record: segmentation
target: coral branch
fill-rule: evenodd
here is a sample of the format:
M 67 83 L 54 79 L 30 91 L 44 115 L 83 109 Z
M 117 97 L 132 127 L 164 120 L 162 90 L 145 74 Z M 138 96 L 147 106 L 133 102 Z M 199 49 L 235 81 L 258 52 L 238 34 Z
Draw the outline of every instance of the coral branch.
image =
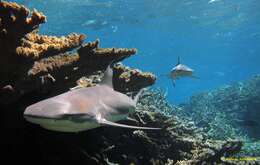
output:
M 58 55 L 47 58 L 42 59 L 38 61 L 34 62 L 34 64 L 30 70 L 28 72 L 28 76 L 35 75 L 41 73 L 47 73 L 51 72 L 55 70 L 59 70 L 60 68 L 73 63 L 79 60 L 79 56 L 76 54 L 61 54 L 63 55 Z
M 75 34 L 71 34 L 66 37 L 60 37 L 60 38 L 53 36 L 40 35 L 36 33 L 29 33 L 25 38 L 20 46 L 16 48 L 16 51 L 19 56 L 28 57 L 35 59 L 45 56 L 50 56 L 61 53 L 64 53 L 73 49 L 80 46 L 85 38 L 85 36 L 83 35 Z
M 131 91 L 138 91 L 145 86 L 149 86 L 153 85 L 156 80 L 156 76 L 148 72 L 141 72 L 140 70 L 136 69 L 131 69 L 128 67 L 123 66 L 125 65 L 120 65 L 120 64 L 115 66 L 115 76 L 114 83 L 116 90 L 120 91 L 125 93 Z
M 78 52 L 81 57 L 82 58 L 86 58 L 88 61 L 88 65 L 92 65 L 93 68 L 93 63 L 95 66 L 97 62 L 98 64 L 98 66 L 102 68 L 103 68 L 112 62 L 112 61 L 115 62 L 121 61 L 126 58 L 131 56 L 132 55 L 136 54 L 137 50 L 137 49 L 116 48 L 100 48 L 99 45 L 99 40 L 96 40 L 96 41 L 88 43 L 79 48 Z
M 29 18 L 30 11 L 26 8 L 23 6 L 10 2 L 3 1 L 1 2 L 0 3 L 0 16 L 1 22 L 0 31 L 1 35 L 10 39 L 19 39 L 23 37 L 26 34 L 38 28 L 40 24 L 46 22 L 46 17 L 41 13 L 36 10 L 33 11 L 30 17 Z
M 78 50 L 78 53 L 81 54 L 88 54 L 95 49 L 98 48 L 100 40 L 99 42 L 99 39 L 95 40 L 97 41 L 91 42 L 90 42 L 81 46 Z

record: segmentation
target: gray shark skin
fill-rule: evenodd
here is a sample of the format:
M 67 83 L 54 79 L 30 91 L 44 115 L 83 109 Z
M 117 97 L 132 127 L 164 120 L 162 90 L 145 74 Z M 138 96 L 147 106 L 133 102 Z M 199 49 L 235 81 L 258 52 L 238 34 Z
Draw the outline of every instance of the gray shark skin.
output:
M 185 65 L 181 64 L 179 64 L 173 68 L 170 73 L 171 78 L 175 80 L 176 79 L 180 78 L 181 77 L 192 77 L 193 75 L 194 70 Z
M 76 132 L 83 131 L 96 128 L 105 125 L 128 128 L 137 129 L 159 129 L 161 128 L 140 127 L 121 124 L 114 122 L 127 118 L 129 114 L 133 113 L 136 108 L 136 103 L 138 98 L 140 94 L 138 94 L 134 100 L 130 98 L 126 95 L 121 93 L 114 90 L 112 86 L 112 79 L 113 73 L 112 69 L 108 66 L 101 84 L 93 87 L 83 88 L 72 90 L 51 98 L 46 99 L 31 105 L 27 107 L 24 113 L 24 116 L 26 120 L 32 123 L 37 124 L 46 129 L 54 131 L 67 132 Z
M 174 68 L 172 68 L 172 69 L 169 75 L 168 75 L 171 80 L 172 78 L 173 86 L 175 86 L 175 80 L 176 80 L 183 77 L 187 77 L 194 78 L 198 79 L 199 78 L 193 75 L 194 70 L 189 67 L 185 65 L 180 63 L 180 59 L 178 56 L 178 62 Z

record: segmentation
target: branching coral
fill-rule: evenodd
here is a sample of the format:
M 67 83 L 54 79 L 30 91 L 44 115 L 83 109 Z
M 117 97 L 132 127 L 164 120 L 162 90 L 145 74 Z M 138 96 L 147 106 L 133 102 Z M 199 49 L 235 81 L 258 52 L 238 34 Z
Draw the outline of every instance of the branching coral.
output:
M 167 94 L 164 90 L 157 88 L 154 89 L 150 89 L 145 91 L 144 92 L 140 97 L 140 101 L 139 101 L 138 105 L 141 104 L 143 109 L 144 108 L 152 112 L 157 112 L 162 113 L 167 116 L 173 116 L 176 108 L 178 107 L 175 107 L 167 101 Z M 152 105 L 154 106 L 149 106 Z
M 259 87 L 260 83 L 260 76 L 256 74 L 256 76 L 249 80 L 244 82 L 240 82 L 230 85 L 225 86 L 212 91 L 208 92 L 201 93 L 193 96 L 188 104 L 183 104 L 183 111 L 179 111 L 177 115 L 192 119 L 197 126 L 203 127 L 208 136 L 214 139 L 222 139 L 222 140 L 230 138 L 243 140 L 246 144 L 250 143 L 251 144 L 260 137 L 259 130 L 260 123 L 259 122 L 260 115 L 259 111 L 260 103 L 260 91 Z M 246 145 L 243 149 L 242 153 L 245 155 L 253 155 L 251 154 L 259 155 L 258 150 L 247 147 L 250 145 Z
M 225 86 L 209 92 L 200 93 L 192 97 L 190 103 L 183 106 L 186 112 L 187 110 L 189 113 L 181 115 L 190 115 L 199 126 L 206 127 L 211 131 L 210 127 L 215 127 L 214 131 L 218 127 L 223 127 L 218 129 L 223 131 L 221 131 L 222 137 L 217 137 L 223 139 L 227 138 L 225 135 L 231 136 L 232 135 L 236 136 L 240 132 L 246 127 L 247 130 L 254 129 L 258 124 L 258 119 L 260 115 L 256 109 L 260 104 L 259 100 L 260 96 L 260 91 L 258 87 L 260 80 L 259 76 L 255 76 L 254 78 L 246 82 L 241 82 L 231 85 Z M 229 134 L 223 134 L 224 129 L 228 133 L 230 129 Z M 253 136 L 257 136 L 257 134 L 250 134 Z M 235 131 L 235 128 L 240 129 Z

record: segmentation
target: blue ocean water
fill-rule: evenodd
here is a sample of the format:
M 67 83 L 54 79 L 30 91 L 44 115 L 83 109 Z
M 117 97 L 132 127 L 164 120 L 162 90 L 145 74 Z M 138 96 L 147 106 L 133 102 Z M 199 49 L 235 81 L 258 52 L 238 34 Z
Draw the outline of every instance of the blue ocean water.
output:
M 51 35 L 65 35 L 72 32 L 83 33 L 88 36 L 86 41 L 92 41 L 98 38 L 101 40 L 101 47 L 116 47 L 137 48 L 138 52 L 136 56 L 131 57 L 123 62 L 129 66 L 139 68 L 144 71 L 150 71 L 158 75 L 158 79 L 154 87 L 160 87 L 167 91 L 169 100 L 174 103 L 179 103 L 187 101 L 191 95 L 203 91 L 205 91 L 238 81 L 242 81 L 260 73 L 260 0 L 162 0 L 52 0 L 17 0 L 17 2 L 24 4 L 30 8 L 35 8 L 44 13 L 47 17 L 47 23 L 42 25 L 40 33 Z M 176 64 L 178 55 L 181 59 L 181 62 L 189 66 L 195 70 L 195 75 L 201 78 L 197 80 L 187 78 L 178 80 L 175 87 L 172 86 L 172 82 L 167 78 L 159 75 L 168 73 Z

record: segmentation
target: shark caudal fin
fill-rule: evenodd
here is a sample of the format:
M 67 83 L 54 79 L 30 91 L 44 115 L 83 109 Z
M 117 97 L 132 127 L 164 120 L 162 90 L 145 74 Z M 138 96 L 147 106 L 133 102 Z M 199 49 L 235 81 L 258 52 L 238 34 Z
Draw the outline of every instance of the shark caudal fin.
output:
M 121 124 L 109 121 L 103 118 L 101 119 L 98 120 L 98 121 L 100 124 L 112 126 L 117 127 L 119 127 L 131 129 L 135 129 L 150 130 L 159 130 L 162 128 L 147 127 L 129 126 L 131 125 L 129 125 Z
M 111 63 L 110 66 L 109 64 L 105 72 L 104 71 L 104 75 L 102 81 L 99 83 L 102 85 L 106 85 L 112 88 L 113 88 L 113 69 L 110 67 L 112 67 Z

